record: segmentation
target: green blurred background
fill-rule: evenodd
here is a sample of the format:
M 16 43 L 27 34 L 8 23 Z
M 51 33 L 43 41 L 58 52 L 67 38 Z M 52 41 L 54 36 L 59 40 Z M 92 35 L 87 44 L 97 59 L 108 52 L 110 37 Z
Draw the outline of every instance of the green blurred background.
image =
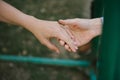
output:
M 0 22 L 0 54 L 15 55 L 33 56 L 42 57 L 52 58 L 67 59 L 84 59 L 82 55 L 78 54 L 75 54 L 67 52 L 64 48 L 60 47 L 58 43 L 57 45 L 61 50 L 61 54 L 59 54 L 59 55 L 53 52 L 52 52 L 44 46 L 40 44 L 38 40 L 28 31 L 21 27 L 16 26 Z M 90 18 L 91 8 L 91 4 L 92 0 L 4 0 L 18 9 L 25 13 L 36 17 L 40 19 L 49 20 L 55 20 L 73 18 Z M 84 74 L 88 72 L 87 68 L 86 70 L 82 68 L 73 68 L 56 66 L 40 65 L 33 64 L 27 63 L 16 63 L 10 62 L 0 61 L 0 80 L 44 80 L 89 80 L 89 78 L 87 74 Z M 53 43 L 57 43 L 57 41 L 53 40 Z

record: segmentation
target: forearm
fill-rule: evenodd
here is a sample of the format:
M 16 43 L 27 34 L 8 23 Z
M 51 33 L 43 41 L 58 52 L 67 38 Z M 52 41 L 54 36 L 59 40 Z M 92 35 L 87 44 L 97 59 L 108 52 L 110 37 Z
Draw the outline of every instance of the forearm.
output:
M 30 23 L 33 23 L 33 18 L 35 21 L 35 18 L 31 16 L 25 14 L 13 7 L 5 2 L 1 0 L 0 1 L 0 21 L 6 22 L 11 24 L 20 25 L 26 28 L 29 24 L 30 26 Z
M 97 36 L 101 35 L 102 27 L 103 22 L 102 24 L 102 18 L 94 18 L 96 19 L 91 19 L 91 22 L 90 23 L 92 28 L 95 30 L 96 34 L 95 36 Z

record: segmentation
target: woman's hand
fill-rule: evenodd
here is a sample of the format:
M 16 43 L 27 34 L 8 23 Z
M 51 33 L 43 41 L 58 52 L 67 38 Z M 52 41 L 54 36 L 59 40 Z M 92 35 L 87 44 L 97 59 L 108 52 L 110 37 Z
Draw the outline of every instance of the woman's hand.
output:
M 75 36 L 76 41 L 77 39 L 78 46 L 80 46 L 84 45 L 90 41 L 92 39 L 97 36 L 101 34 L 101 27 L 102 27 L 101 23 L 101 19 L 100 18 L 92 19 L 80 19 L 76 18 L 78 19 L 71 19 L 63 20 L 59 20 L 59 23 L 63 25 L 67 25 L 69 27 L 65 27 Z M 63 43 L 60 44 L 65 46 L 64 42 L 63 41 L 59 41 Z

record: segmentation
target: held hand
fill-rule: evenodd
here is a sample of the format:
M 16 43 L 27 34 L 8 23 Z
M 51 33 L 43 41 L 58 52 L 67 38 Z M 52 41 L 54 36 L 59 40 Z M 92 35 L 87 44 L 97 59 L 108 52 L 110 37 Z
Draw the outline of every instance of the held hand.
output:
M 50 49 L 57 52 L 58 54 L 59 52 L 59 51 L 57 47 L 50 42 L 50 38 L 56 38 L 64 41 L 73 52 L 76 52 L 77 47 L 74 43 L 74 42 L 68 34 L 63 28 L 61 28 L 59 23 L 54 21 L 47 21 L 39 20 L 35 20 L 35 22 L 30 25 L 29 29 L 37 38 L 43 45 L 45 45 Z
M 23 13 L 7 3 L 1 0 L 0 1 L 0 21 L 6 22 L 12 24 L 19 25 L 27 29 L 33 33 L 38 39 L 41 43 L 45 45 L 52 50 L 57 51 L 55 52 L 59 52 L 59 51 L 56 46 L 55 46 L 52 44 L 51 43 L 49 40 L 49 39 L 54 37 L 58 39 L 60 39 L 64 41 L 65 41 L 66 45 L 67 43 L 69 48 L 70 47 L 72 50 L 73 51 L 75 52 L 77 50 L 75 49 L 76 47 L 74 44 L 74 43 L 71 38 L 64 29 L 60 27 L 60 26 L 57 22 L 53 21 L 47 21 L 39 20 L 36 18 L 29 15 Z
M 63 20 L 59 20 L 59 23 L 63 25 L 67 25 L 68 26 L 67 29 L 74 35 L 76 40 L 77 40 L 78 46 L 81 46 L 86 44 L 92 39 L 97 36 L 101 34 L 101 19 L 99 18 L 95 18 L 97 19 L 71 19 Z M 60 44 L 65 46 L 64 42 L 60 40 L 60 42 L 63 42 Z

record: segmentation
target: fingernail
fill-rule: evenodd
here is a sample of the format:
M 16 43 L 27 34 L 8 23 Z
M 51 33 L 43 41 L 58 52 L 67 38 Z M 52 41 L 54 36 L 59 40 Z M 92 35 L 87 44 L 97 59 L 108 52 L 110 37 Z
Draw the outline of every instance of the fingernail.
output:
M 75 47 L 76 51 L 78 48 L 79 47 Z

